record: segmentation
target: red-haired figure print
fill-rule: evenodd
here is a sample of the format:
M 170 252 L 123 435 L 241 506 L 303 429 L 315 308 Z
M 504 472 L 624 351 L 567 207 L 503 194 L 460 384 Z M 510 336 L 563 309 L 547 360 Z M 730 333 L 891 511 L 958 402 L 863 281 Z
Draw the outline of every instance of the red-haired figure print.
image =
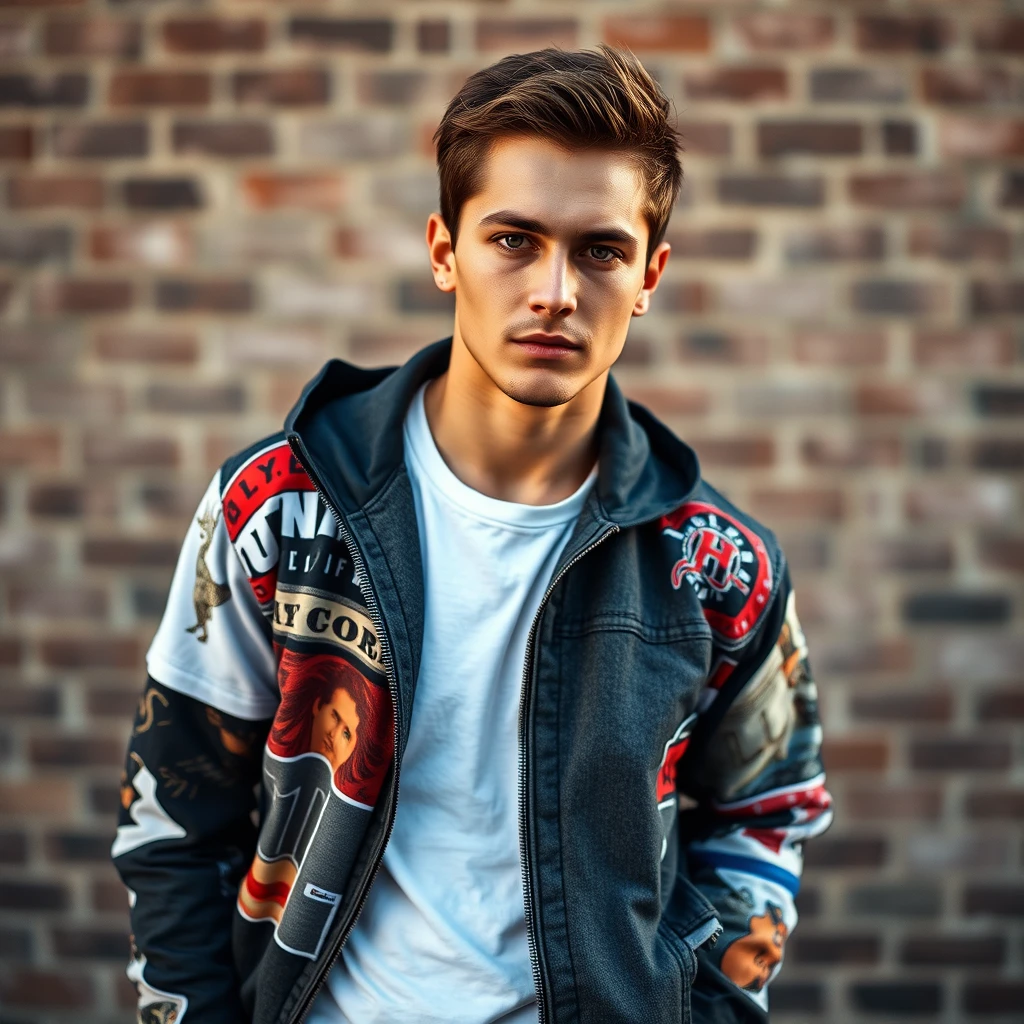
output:
M 334 787 L 350 798 L 371 807 L 375 803 L 393 751 L 393 734 L 388 691 L 371 683 L 343 658 L 331 654 L 304 655 L 285 649 L 281 652 L 278 672 L 281 700 L 268 741 L 269 750 L 281 757 L 293 757 L 306 753 L 322 754 L 332 766 Z

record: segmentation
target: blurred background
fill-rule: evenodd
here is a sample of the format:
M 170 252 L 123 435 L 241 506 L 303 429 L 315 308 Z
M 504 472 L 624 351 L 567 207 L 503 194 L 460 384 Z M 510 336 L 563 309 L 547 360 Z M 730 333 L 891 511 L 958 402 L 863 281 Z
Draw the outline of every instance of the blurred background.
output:
M 635 322 L 617 378 L 697 448 L 709 479 L 777 531 L 788 553 L 821 693 L 836 824 L 809 848 L 800 919 L 772 994 L 775 1021 L 944 1021 L 1024 1021 L 1024 330 L 1024 4 L 991 2 L 747 1 L 377 0 L 371 5 L 332 0 L 0 0 L 0 990 L 3 1024 L 132 1021 L 125 894 L 108 862 L 126 736 L 180 541 L 206 482 L 224 456 L 277 429 L 304 381 L 333 355 L 367 365 L 391 364 L 450 331 L 452 305 L 432 285 L 422 235 L 437 196 L 430 138 L 446 102 L 469 73 L 509 52 L 610 42 L 632 47 L 673 97 L 686 138 L 685 186 L 668 235 L 675 251 L 650 315 Z

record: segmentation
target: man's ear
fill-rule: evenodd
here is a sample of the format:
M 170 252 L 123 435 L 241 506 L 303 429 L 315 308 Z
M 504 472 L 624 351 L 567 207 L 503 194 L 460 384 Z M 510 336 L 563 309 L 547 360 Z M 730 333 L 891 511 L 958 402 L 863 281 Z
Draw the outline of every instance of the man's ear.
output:
M 434 211 L 428 218 L 426 229 L 426 238 L 435 284 L 443 292 L 454 292 L 456 284 L 456 269 L 454 248 L 449 230 L 440 214 Z
M 662 242 L 656 248 L 653 253 L 646 269 L 643 283 L 632 310 L 632 317 L 643 316 L 649 310 L 650 298 L 656 289 L 666 266 L 671 250 L 670 243 Z

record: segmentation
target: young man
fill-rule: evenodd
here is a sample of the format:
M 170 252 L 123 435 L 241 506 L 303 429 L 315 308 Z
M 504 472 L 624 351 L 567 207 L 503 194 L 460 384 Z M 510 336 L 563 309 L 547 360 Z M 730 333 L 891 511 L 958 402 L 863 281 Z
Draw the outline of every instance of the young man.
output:
M 509 57 L 472 77 L 449 106 L 437 135 L 442 210 L 428 219 L 427 240 L 436 286 L 455 295 L 454 333 L 396 369 L 364 370 L 333 360 L 307 388 L 280 432 L 228 461 L 213 479 L 185 542 L 165 614 L 152 645 L 123 785 L 124 810 L 112 854 L 131 894 L 140 1019 L 191 1023 L 584 1022 L 765 1021 L 768 986 L 792 927 L 803 840 L 828 826 L 815 693 L 783 556 L 772 534 L 703 481 L 693 452 L 642 408 L 626 401 L 609 374 L 633 317 L 645 314 L 670 254 L 663 233 L 682 178 L 666 97 L 633 57 L 603 47 L 594 52 L 545 51 Z

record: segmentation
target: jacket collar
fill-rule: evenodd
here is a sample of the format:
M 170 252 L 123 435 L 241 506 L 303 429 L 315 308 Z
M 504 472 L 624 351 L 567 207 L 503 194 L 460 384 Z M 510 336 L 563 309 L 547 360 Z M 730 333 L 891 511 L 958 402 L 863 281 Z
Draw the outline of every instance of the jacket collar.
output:
M 402 424 L 412 397 L 423 382 L 444 372 L 449 362 L 451 337 L 424 348 L 399 368 L 363 369 L 337 359 L 329 361 L 307 386 L 284 422 L 287 435 L 297 435 L 335 501 L 349 514 L 370 504 L 404 463 Z M 696 453 L 644 408 L 627 400 L 610 374 L 599 422 L 600 446 L 597 498 L 605 518 L 623 528 L 655 519 L 681 506 L 699 485 L 700 473 Z

